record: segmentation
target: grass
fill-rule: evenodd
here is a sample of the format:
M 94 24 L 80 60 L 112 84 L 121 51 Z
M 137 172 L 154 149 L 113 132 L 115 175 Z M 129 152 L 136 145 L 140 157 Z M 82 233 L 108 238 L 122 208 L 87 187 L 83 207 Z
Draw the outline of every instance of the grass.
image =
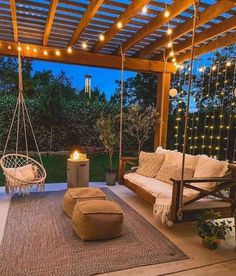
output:
M 67 176 L 67 157 L 65 156 L 43 156 L 43 160 L 44 166 L 47 172 L 47 176 L 46 183 L 55 183 L 66 182 Z M 109 163 L 108 156 L 105 154 L 92 154 L 87 157 L 90 159 L 90 181 L 104 181 L 105 179 L 105 172 L 108 167 L 109 167 Z M 114 156 L 113 159 L 113 163 L 114 169 L 118 169 L 118 156 Z M 1 170 L 0 175 L 0 186 L 4 186 L 4 177 Z

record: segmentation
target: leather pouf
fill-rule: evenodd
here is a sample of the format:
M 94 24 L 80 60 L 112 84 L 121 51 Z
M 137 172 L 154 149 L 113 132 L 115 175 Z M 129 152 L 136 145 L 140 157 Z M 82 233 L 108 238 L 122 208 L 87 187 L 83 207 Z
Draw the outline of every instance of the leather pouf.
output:
M 109 239 L 121 236 L 123 231 L 123 212 L 119 205 L 114 202 L 105 200 L 89 200 L 91 201 L 77 202 L 74 208 L 72 219 L 73 228 L 82 241 L 89 241 Z
M 81 187 L 79 188 L 69 188 L 65 194 L 64 196 L 63 203 L 63 210 L 71 219 L 73 211 L 75 205 L 77 201 L 81 202 L 83 201 L 96 199 L 99 200 L 105 200 L 106 198 L 106 196 L 102 190 L 98 188 Z

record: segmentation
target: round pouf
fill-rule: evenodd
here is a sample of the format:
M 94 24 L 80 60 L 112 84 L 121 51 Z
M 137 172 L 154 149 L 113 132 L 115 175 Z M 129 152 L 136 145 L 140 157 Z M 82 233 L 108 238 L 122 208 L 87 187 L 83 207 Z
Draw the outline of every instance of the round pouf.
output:
M 63 210 L 71 219 L 73 211 L 75 205 L 77 201 L 82 202 L 82 201 L 98 199 L 96 200 L 105 200 L 106 198 L 106 196 L 102 190 L 98 188 L 81 187 L 79 188 L 69 188 L 65 194 L 63 200 Z
M 89 200 L 91 201 L 77 202 L 74 208 L 72 219 L 73 228 L 82 241 L 88 241 L 109 239 L 121 236 L 123 231 L 123 212 L 119 205 L 114 202 L 105 200 Z

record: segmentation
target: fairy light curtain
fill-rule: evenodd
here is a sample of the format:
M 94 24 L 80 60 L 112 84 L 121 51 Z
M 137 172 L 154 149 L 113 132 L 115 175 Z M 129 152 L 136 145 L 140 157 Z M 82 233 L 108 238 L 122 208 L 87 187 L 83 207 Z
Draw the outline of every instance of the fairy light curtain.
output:
M 191 99 L 189 119 L 189 123 L 187 131 L 187 152 L 193 154 L 204 154 L 222 160 L 228 160 L 231 162 L 236 162 L 236 57 L 236 47 L 232 46 L 227 48 L 199 58 L 195 60 L 193 72 L 193 84 L 191 90 Z M 182 66 L 172 80 L 172 87 L 176 87 L 178 91 L 177 97 L 171 99 L 170 120 L 175 123 L 170 124 L 171 131 L 169 133 L 174 133 L 174 137 L 169 137 L 169 148 L 183 151 L 183 140 L 184 116 L 186 105 L 187 84 L 189 76 L 189 64 L 187 63 Z

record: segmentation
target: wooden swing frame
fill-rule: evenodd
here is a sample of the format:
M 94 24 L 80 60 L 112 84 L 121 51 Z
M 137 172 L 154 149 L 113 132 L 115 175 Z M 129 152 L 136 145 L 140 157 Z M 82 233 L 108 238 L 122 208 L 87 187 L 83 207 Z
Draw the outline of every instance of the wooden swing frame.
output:
M 190 188 L 199 192 L 199 195 L 195 198 L 183 203 L 183 189 L 181 189 L 181 179 L 171 179 L 173 186 L 172 192 L 171 211 L 171 221 L 174 223 L 179 223 L 184 222 L 195 221 L 197 216 L 201 215 L 205 211 L 209 208 L 193 209 L 186 208 L 186 206 L 190 206 L 192 203 L 204 198 L 211 196 L 220 199 L 224 202 L 229 203 L 229 206 L 219 207 L 214 207 L 210 209 L 212 209 L 217 212 L 219 212 L 221 218 L 227 218 L 232 217 L 236 220 L 236 166 L 233 164 L 228 164 L 228 170 L 232 176 L 228 177 L 205 177 L 199 178 L 183 179 L 183 187 Z M 138 157 L 120 157 L 119 170 L 119 183 L 125 186 L 141 197 L 143 200 L 152 205 L 155 203 L 156 197 L 151 194 L 144 189 L 124 178 L 124 174 L 130 171 L 126 171 L 127 165 L 136 166 L 138 161 Z M 210 191 L 191 185 L 191 184 L 196 183 L 201 183 L 204 182 L 216 182 L 217 184 L 215 188 Z M 181 221 L 178 217 L 179 205 L 183 205 L 182 212 L 182 218 Z M 221 194 L 221 191 L 229 190 L 228 196 Z M 131 171 L 135 172 L 135 169 Z

